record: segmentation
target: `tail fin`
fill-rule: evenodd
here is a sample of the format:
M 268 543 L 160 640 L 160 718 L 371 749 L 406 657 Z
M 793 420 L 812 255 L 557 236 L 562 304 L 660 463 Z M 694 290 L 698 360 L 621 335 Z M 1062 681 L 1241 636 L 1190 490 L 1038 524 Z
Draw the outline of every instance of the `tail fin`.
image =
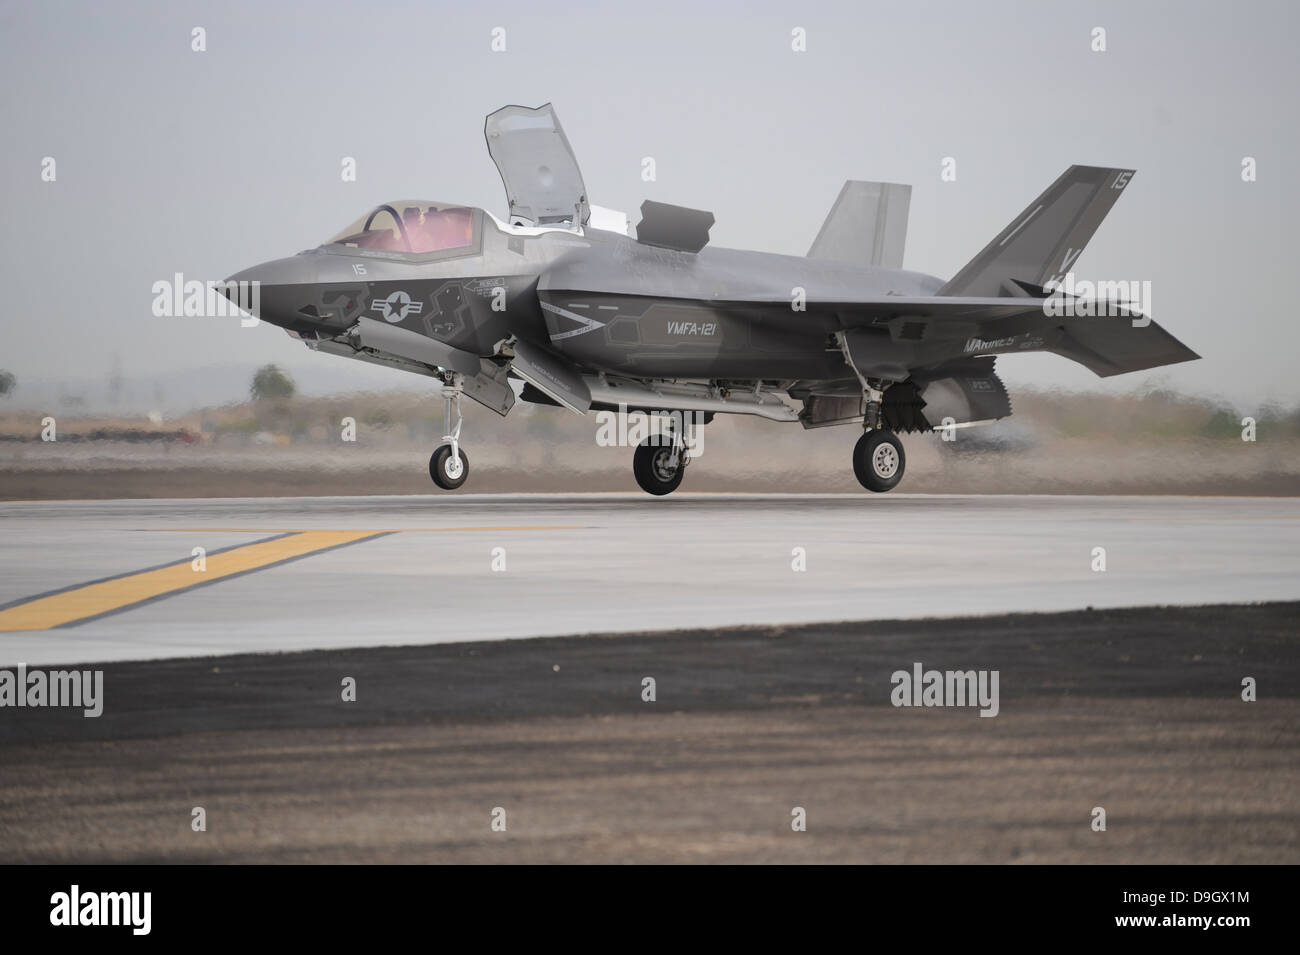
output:
M 808 254 L 808 258 L 846 262 L 858 265 L 872 265 L 901 269 L 908 222 L 911 186 L 902 184 L 855 181 L 846 181 Z
M 1134 170 L 1073 165 L 937 293 L 946 296 L 992 297 L 1038 293 L 1040 289 L 1062 280 L 1132 177 Z

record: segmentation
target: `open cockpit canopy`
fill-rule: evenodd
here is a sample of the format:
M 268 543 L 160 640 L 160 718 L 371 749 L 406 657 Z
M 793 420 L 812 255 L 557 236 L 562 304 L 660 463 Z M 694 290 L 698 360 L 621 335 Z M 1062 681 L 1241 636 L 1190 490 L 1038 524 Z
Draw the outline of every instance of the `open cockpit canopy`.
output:
M 591 215 L 586 190 L 576 158 L 550 103 L 540 107 L 506 106 L 488 115 L 485 122 L 485 134 L 490 155 L 498 167 L 507 193 L 511 224 L 526 222 L 536 226 L 578 227 L 586 224 Z

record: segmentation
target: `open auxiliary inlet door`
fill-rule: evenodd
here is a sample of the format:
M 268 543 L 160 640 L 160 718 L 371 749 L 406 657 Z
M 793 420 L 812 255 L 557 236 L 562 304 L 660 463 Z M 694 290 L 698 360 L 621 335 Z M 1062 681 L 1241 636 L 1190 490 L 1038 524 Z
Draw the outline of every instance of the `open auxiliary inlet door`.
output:
M 484 126 L 489 152 L 501 175 L 508 197 L 510 223 L 524 220 L 533 225 L 581 226 L 587 223 L 591 213 L 585 187 L 575 156 L 550 103 L 537 108 L 507 106 L 488 115 Z

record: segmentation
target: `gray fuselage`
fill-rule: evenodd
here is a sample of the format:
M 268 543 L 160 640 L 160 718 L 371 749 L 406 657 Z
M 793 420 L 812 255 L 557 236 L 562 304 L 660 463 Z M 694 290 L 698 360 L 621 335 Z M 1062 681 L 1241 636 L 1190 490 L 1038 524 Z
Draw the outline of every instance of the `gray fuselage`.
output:
M 502 342 L 515 337 L 546 345 L 584 370 L 645 378 L 737 380 L 838 380 L 855 378 L 831 336 L 841 328 L 834 305 L 882 295 L 929 296 L 941 286 L 941 280 L 924 274 L 758 252 L 707 247 L 695 254 L 645 245 L 623 234 L 598 230 L 502 230 L 491 217 L 475 209 L 473 243 L 465 248 L 422 254 L 330 244 L 241 272 L 231 279 L 260 282 L 261 318 L 310 340 L 339 336 L 363 317 L 382 320 L 484 358 L 496 354 Z

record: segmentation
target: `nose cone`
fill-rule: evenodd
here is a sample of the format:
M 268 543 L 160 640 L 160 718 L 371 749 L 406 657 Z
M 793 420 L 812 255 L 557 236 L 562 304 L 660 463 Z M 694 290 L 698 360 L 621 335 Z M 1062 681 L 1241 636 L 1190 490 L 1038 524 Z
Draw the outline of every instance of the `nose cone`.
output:
M 238 272 L 226 279 L 222 292 L 228 299 L 244 311 L 272 324 L 289 329 L 306 330 L 315 325 L 300 310 L 313 300 L 317 267 L 311 256 L 295 256 L 288 258 L 269 261 Z
M 259 282 L 262 287 L 300 285 L 309 285 L 316 281 L 317 263 L 313 255 L 298 255 L 266 262 L 241 271 L 230 277 L 229 281 Z

